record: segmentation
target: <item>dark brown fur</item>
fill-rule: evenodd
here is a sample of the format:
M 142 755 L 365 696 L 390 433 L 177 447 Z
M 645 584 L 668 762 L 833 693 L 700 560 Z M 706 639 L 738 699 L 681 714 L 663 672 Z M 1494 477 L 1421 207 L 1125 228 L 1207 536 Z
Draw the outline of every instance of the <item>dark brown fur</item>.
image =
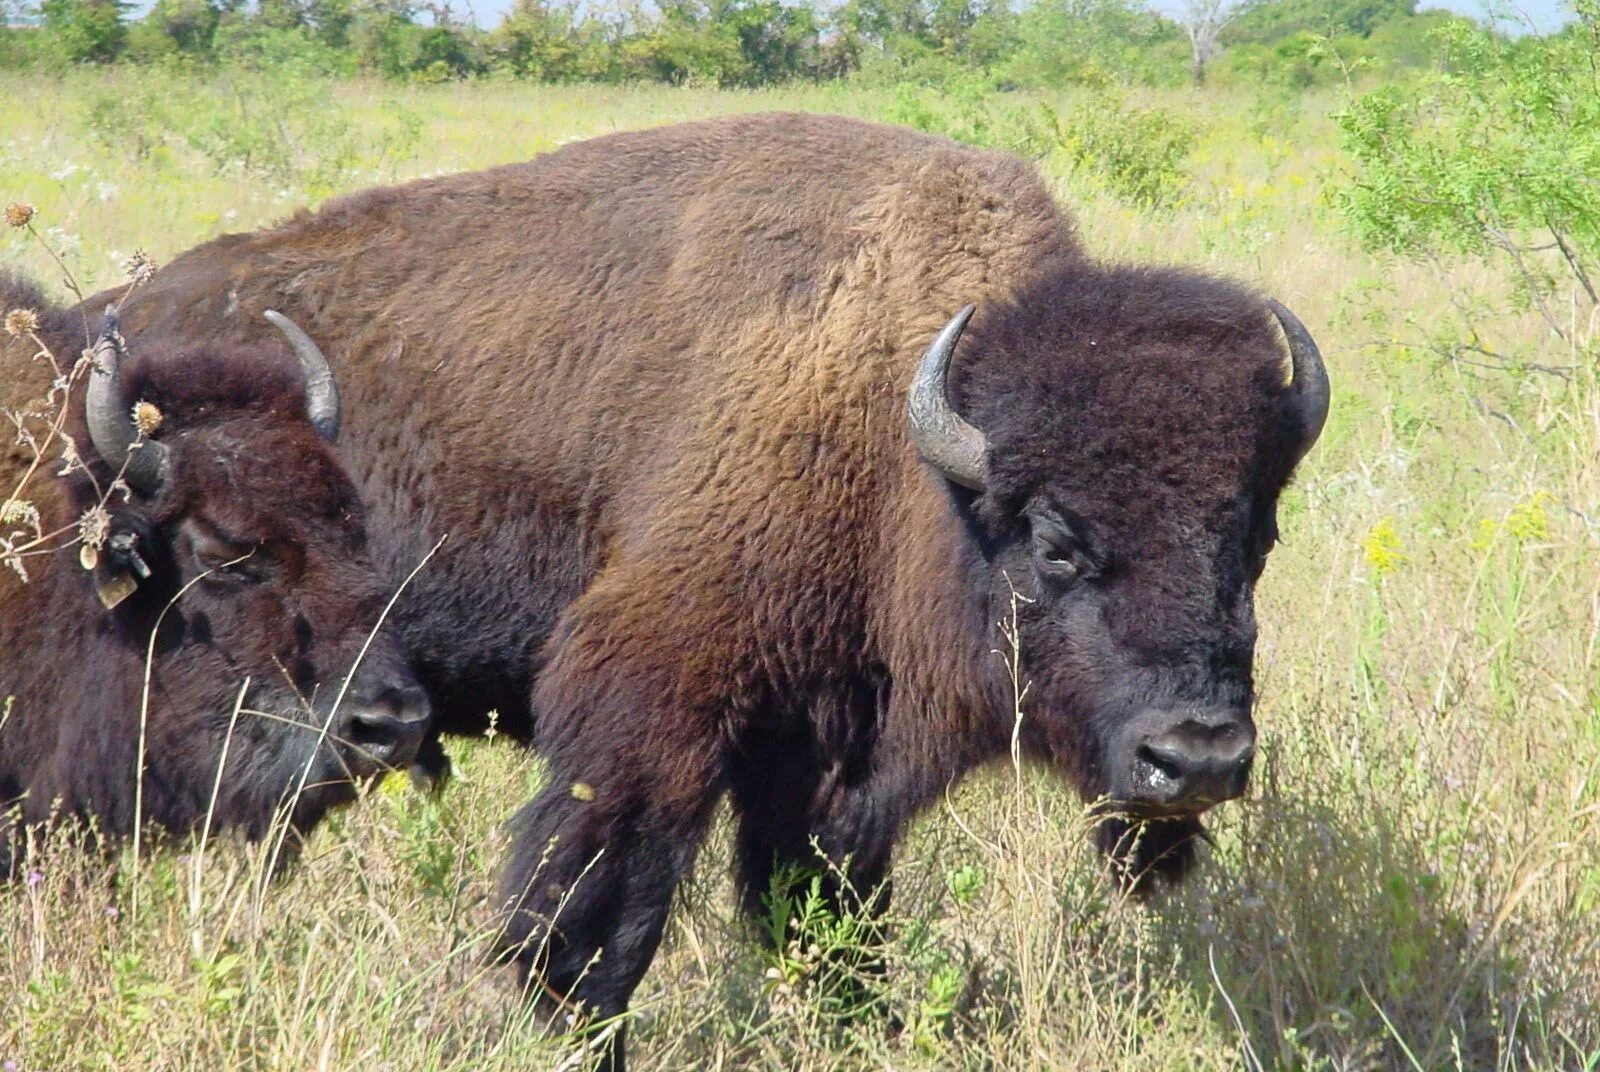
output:
M 189 345 L 132 333 L 123 377 L 128 397 L 156 404 L 165 419 L 155 437 L 172 452 L 173 475 L 157 496 L 112 493 L 112 532 L 137 534 L 137 552 L 153 572 L 124 603 L 107 612 L 95 589 L 129 564 L 106 547 L 93 574 L 80 567 L 75 549 L 25 558 L 28 580 L 0 570 L 0 700 L 11 697 L 12 713 L 0 733 L 0 806 L 16 806 L 26 824 L 59 814 L 94 818 L 105 833 L 128 834 L 135 821 L 135 782 L 146 657 L 157 622 L 149 697 L 142 818 L 182 833 L 206 816 L 234 706 L 247 677 L 252 686 L 233 736 L 213 815 L 213 829 L 239 825 L 252 837 L 265 834 L 276 810 L 307 783 L 290 816 L 296 830 L 308 830 L 329 807 L 352 796 L 350 775 L 373 769 L 359 747 L 318 744 L 319 732 L 358 650 L 376 623 L 387 588 L 367 559 L 361 506 L 348 476 L 308 423 L 299 367 L 280 344 Z M 95 483 L 82 470 L 61 477 L 58 443 L 21 493 L 41 510 L 46 531 L 68 528 L 96 502 L 115 474 L 94 452 L 83 418 L 84 377 L 73 386 L 67 431 L 90 458 Z M 68 368 L 100 325 L 49 307 L 36 289 L 0 276 L 0 309 L 32 308 L 43 313 L 42 337 Z M 7 340 L 0 352 L 0 409 L 15 411 L 45 397 L 52 371 L 28 340 Z M 416 691 L 397 639 L 379 635 L 350 685 L 346 711 L 377 694 Z M 189 586 L 202 571 L 194 543 L 219 537 L 257 551 L 247 561 Z M 8 443 L 0 460 L 0 490 L 13 493 L 34 455 L 24 445 Z M 0 825 L 0 858 L 15 830 Z
M 692 859 L 715 800 L 730 791 L 739 816 L 740 876 L 754 903 L 776 861 L 807 861 L 812 836 L 867 890 L 883 878 L 902 825 L 955 779 L 1006 752 L 1013 714 L 996 632 L 1017 587 L 1029 697 L 1022 738 L 1029 754 L 1059 766 L 1087 797 L 1105 791 L 1100 746 L 1109 724 L 1149 698 L 1249 704 L 1251 595 L 1298 432 L 1284 416 L 1286 359 L 1263 301 L 1231 285 L 1186 272 L 1102 267 L 1085 258 L 1068 221 L 1028 165 L 911 132 L 837 118 L 780 115 L 733 118 L 592 140 L 524 164 L 355 194 L 264 233 L 220 238 L 176 260 L 128 313 L 132 325 L 253 339 L 263 306 L 287 308 L 323 340 L 346 388 L 348 456 L 372 515 L 379 564 L 398 572 L 444 534 L 450 542 L 402 607 L 443 730 L 473 733 L 495 707 L 503 730 L 532 743 L 549 759 L 550 784 L 521 811 L 505 876 L 511 946 L 553 986 L 611 1014 L 623 1008 L 657 945 L 673 887 Z M 950 315 L 968 301 L 979 307 L 952 374 L 957 408 L 990 436 L 990 488 L 975 497 L 919 462 L 905 429 L 905 391 L 918 357 Z M 1026 545 L 1035 510 L 1070 513 L 1104 568 L 1068 595 L 1044 599 Z M 1153 827 L 1132 865 L 1176 875 L 1189 863 L 1193 817 Z

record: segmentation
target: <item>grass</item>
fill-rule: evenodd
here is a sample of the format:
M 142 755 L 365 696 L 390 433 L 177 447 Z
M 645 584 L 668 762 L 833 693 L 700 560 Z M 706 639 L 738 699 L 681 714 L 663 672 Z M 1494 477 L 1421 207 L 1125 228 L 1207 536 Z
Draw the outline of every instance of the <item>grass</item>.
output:
M 902 1027 L 838 1017 L 816 983 L 828 944 L 849 944 L 850 933 L 799 931 L 780 957 L 760 953 L 732 906 L 725 827 L 713 835 L 638 996 L 633 1048 L 639 1068 L 1597 1069 L 1600 1059 L 1600 340 L 1588 308 L 1570 305 L 1573 344 L 1556 347 L 1538 313 L 1518 307 L 1504 274 L 1488 264 L 1413 265 L 1372 258 L 1346 240 L 1326 196 L 1343 169 L 1327 100 L 1175 93 L 1140 97 L 1194 127 L 1186 181 L 1159 214 L 1117 201 L 1103 174 L 1064 151 L 1046 156 L 1043 168 L 1099 256 L 1202 265 L 1258 283 L 1293 307 L 1322 341 L 1336 390 L 1330 426 L 1281 509 L 1282 536 L 1258 597 L 1261 759 L 1251 796 L 1215 814 L 1216 844 L 1194 882 L 1148 910 L 1118 901 L 1085 848 L 1082 808 L 1044 772 L 1003 770 L 970 780 L 915 826 L 898 856 L 894 935 L 884 996 Z M 394 780 L 322 829 L 291 876 L 265 883 L 261 852 L 226 842 L 201 855 L 171 845 L 117 872 L 66 845 L 43 852 L 36 877 L 0 894 L 0 1060 L 39 1069 L 555 1068 L 572 1055 L 526 1020 L 510 974 L 484 966 L 485 904 L 502 843 L 496 826 L 538 781 L 537 759 L 494 741 L 457 744 L 463 779 L 433 800 Z M 500 84 L 414 88 L 354 83 L 316 92 L 324 115 L 312 123 L 294 84 L 147 82 L 121 71 L 41 83 L 0 76 L 0 94 L 16 102 L 0 135 L 0 200 L 29 199 L 87 287 L 108 284 L 135 247 L 161 260 L 215 233 L 263 225 L 339 189 L 520 159 L 578 137 L 725 112 L 794 107 L 867 115 L 906 114 L 896 94 L 829 87 L 745 93 Z M 205 137 L 221 101 L 282 100 L 290 150 L 241 160 Z M 1439 352 L 1475 330 L 1512 364 L 1482 368 Z M 5 233 L 0 258 L 55 285 L 55 267 Z

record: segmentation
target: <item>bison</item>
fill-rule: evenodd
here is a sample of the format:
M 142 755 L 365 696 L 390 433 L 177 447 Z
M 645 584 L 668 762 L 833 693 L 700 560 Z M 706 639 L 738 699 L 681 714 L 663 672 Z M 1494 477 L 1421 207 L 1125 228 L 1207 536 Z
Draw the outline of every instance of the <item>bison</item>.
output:
M 81 553 L 13 555 L 0 575 L 0 811 L 0 872 L 16 866 L 19 825 L 64 815 L 94 818 L 107 834 L 129 833 L 139 817 L 178 832 L 209 822 L 263 836 L 283 806 L 294 831 L 308 830 L 331 807 L 353 796 L 353 781 L 410 761 L 423 734 L 429 708 L 396 636 L 374 632 L 390 586 L 369 561 L 361 503 L 332 449 L 340 414 L 337 390 L 325 360 L 303 331 L 273 312 L 292 345 L 213 346 L 191 336 L 138 333 L 125 342 L 113 316 L 99 330 L 77 313 L 54 309 L 24 282 L 0 278 L 0 310 L 33 310 L 10 318 L 17 336 L 0 348 L 0 407 L 17 422 L 0 457 L 0 485 L 12 501 L 7 529 L 24 530 L 22 499 L 37 509 L 44 550 L 81 530 Z M 38 451 L 54 455 L 63 441 L 45 435 L 66 389 L 66 430 L 83 462 L 65 471 L 54 456 L 35 468 Z M 87 362 L 60 382 L 39 349 L 77 357 L 88 330 L 100 334 Z
M 1024 754 L 1060 770 L 1085 798 L 1115 802 L 1101 840 L 1136 884 L 1184 873 L 1205 810 L 1244 791 L 1253 755 L 1253 590 L 1275 538 L 1275 503 L 1326 418 L 1329 385 L 1313 339 L 1287 310 L 1233 284 L 1190 271 L 1096 263 L 1033 169 L 1022 161 L 898 128 L 835 117 L 763 114 L 595 138 L 522 164 L 357 193 L 258 233 L 220 237 L 174 260 L 129 313 L 141 330 L 253 341 L 267 307 L 287 309 L 323 340 L 347 393 L 347 458 L 374 520 L 373 556 L 392 575 L 447 533 L 451 541 L 397 610 L 443 732 L 478 732 L 494 708 L 500 730 L 530 743 L 548 760 L 549 782 L 520 812 L 503 878 L 506 947 L 541 983 L 534 991 L 608 1015 L 622 1012 L 657 948 L 673 893 L 724 794 L 736 812 L 739 882 L 753 905 L 778 864 L 810 860 L 813 840 L 864 891 L 879 886 L 906 821 L 965 773 L 1007 753 L 1015 729 Z M 1027 696 L 1019 730 L 998 630 L 1014 613 Z

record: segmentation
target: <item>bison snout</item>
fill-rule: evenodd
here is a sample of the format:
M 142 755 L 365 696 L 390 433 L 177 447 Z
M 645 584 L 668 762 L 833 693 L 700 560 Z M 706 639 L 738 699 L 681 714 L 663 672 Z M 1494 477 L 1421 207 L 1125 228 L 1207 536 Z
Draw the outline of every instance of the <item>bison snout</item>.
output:
M 1149 712 L 1138 718 L 1132 732 L 1124 737 L 1125 750 L 1114 779 L 1114 796 L 1125 802 L 1174 811 L 1196 812 L 1243 794 L 1255 751 L 1255 730 L 1247 713 L 1227 708 L 1197 711 Z
M 430 706 L 426 695 L 419 687 L 389 688 L 373 698 L 347 698 L 340 712 L 338 735 L 364 773 L 405 768 L 415 757 L 429 725 Z

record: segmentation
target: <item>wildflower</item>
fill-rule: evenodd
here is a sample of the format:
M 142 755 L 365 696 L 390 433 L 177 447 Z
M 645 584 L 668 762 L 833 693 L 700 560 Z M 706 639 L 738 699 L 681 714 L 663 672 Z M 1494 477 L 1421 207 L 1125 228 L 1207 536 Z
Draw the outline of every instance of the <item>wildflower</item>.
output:
M 1362 540 L 1362 548 L 1365 559 L 1378 577 L 1391 573 L 1405 560 L 1401 542 L 1392 517 L 1385 516 L 1375 525 Z
M 43 882 L 44 878 L 43 872 L 36 870 L 31 870 L 26 877 L 26 886 L 31 889 L 35 888 Z
M 20 1067 L 16 1061 L 12 1060 L 8 1060 L 0 1065 L 0 1072 L 19 1072 Z
M 145 250 L 137 248 L 130 258 L 125 262 L 124 267 L 125 272 L 131 281 L 136 284 L 141 284 L 148 281 L 156 270 L 155 262 Z
M 1506 526 L 1511 535 L 1521 542 L 1543 542 L 1549 539 L 1549 519 L 1544 504 L 1555 497 L 1542 490 L 1535 493 L 1529 500 L 1514 507 L 1507 518 Z
M 1471 547 L 1474 551 L 1485 552 L 1491 548 L 1500 530 L 1500 523 L 1490 518 L 1481 518 L 1478 523 L 1476 531 Z
M 23 337 L 37 331 L 39 327 L 38 315 L 34 311 L 27 309 L 16 309 L 9 312 L 5 318 L 5 329 L 7 334 L 13 337 Z
M 35 209 L 33 205 L 23 202 L 12 202 L 7 205 L 3 216 L 7 227 L 20 228 L 28 225 L 34 217 Z
M 147 438 L 153 436 L 163 423 L 164 417 L 158 407 L 146 401 L 139 401 L 134 406 L 132 412 L 132 420 L 141 435 Z

